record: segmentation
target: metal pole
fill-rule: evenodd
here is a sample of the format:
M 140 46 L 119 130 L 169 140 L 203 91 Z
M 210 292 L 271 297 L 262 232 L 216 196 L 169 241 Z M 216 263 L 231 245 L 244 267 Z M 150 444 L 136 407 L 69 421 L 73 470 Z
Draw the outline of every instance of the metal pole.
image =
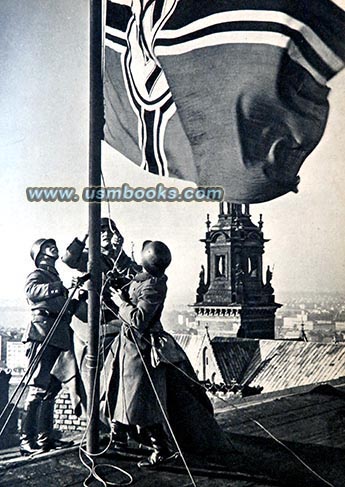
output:
M 99 377 L 97 373 L 97 359 L 99 344 L 100 291 L 102 278 L 100 260 L 100 228 L 101 206 L 99 202 L 89 202 L 89 247 L 88 270 L 90 274 L 88 293 L 88 322 L 89 326 L 88 343 L 88 350 L 86 360 L 86 364 L 88 372 L 87 395 L 87 413 L 88 417 L 87 450 L 91 453 L 97 453 L 99 440 Z M 90 0 L 89 22 L 90 44 L 90 55 L 89 80 L 90 88 L 89 111 L 89 187 L 101 186 L 101 142 L 103 135 L 103 98 L 102 75 L 102 0 Z

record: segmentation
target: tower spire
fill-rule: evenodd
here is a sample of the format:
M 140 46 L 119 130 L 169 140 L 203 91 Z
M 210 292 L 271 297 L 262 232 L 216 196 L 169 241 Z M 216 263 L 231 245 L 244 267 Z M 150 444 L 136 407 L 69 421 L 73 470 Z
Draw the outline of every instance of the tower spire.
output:
M 210 327 L 210 331 L 213 335 L 215 326 L 217 333 L 251 338 L 274 338 L 274 324 L 275 310 L 281 306 L 274 301 L 274 290 L 271 283 L 272 277 L 272 272 L 268 266 L 266 273 L 266 280 L 264 284 L 262 258 L 264 251 L 265 239 L 261 230 L 262 216 L 257 226 L 252 222 L 249 212 L 249 205 L 241 205 L 236 203 L 222 202 L 219 206 L 219 214 L 218 221 L 211 227 L 208 215 L 206 220 L 207 231 L 204 239 L 207 262 L 206 266 L 201 268 L 196 300 L 194 307 L 201 330 L 206 325 Z

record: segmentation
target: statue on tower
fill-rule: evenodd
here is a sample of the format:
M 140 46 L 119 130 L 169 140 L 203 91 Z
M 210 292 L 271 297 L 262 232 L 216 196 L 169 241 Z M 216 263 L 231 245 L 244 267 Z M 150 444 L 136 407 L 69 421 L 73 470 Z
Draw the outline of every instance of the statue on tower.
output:
M 201 265 L 201 269 L 199 275 L 199 284 L 196 293 L 196 303 L 201 303 L 203 300 L 204 294 L 205 294 L 207 290 L 207 286 L 205 280 L 205 269 L 204 265 Z
M 265 293 L 269 294 L 273 294 L 274 290 L 271 284 L 272 279 L 273 275 L 273 271 L 270 270 L 270 266 L 268 264 L 266 272 L 266 284 L 264 285 L 264 289 Z
M 240 263 L 236 263 L 235 270 L 235 284 L 236 302 L 239 303 L 243 303 L 244 293 L 244 286 L 243 282 L 244 276 L 244 272 L 242 268 Z

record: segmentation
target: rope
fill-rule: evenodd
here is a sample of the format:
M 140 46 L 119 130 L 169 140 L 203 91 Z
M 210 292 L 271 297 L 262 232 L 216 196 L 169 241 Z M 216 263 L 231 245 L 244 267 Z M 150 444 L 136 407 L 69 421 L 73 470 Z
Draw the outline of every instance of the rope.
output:
M 197 486 L 192 475 L 178 442 L 172 428 L 166 413 L 160 399 L 154 384 L 147 366 L 145 362 L 139 346 L 136 339 L 135 335 L 133 332 L 131 334 L 142 362 L 150 383 L 158 403 L 161 410 L 166 423 L 180 455 L 187 472 L 194 487 L 198 487 Z M 130 324 L 130 328 L 132 332 L 132 329 Z
M 110 200 L 107 196 L 106 200 L 107 206 L 107 211 L 109 219 L 111 220 L 111 211 L 110 204 Z M 103 183 L 103 187 L 106 188 L 106 185 L 103 170 L 102 172 L 102 168 L 101 171 L 101 178 Z
M 282 441 L 280 440 L 263 425 L 257 420 L 253 418 L 234 404 L 227 400 L 216 395 L 215 393 L 211 392 L 211 394 L 232 407 L 238 411 L 242 412 L 246 418 L 255 424 L 264 431 L 275 441 L 284 448 L 298 460 L 308 471 L 314 475 L 320 480 L 330 487 L 336 487 L 324 478 L 319 474 L 311 467 L 297 454 Z M 209 392 L 205 386 L 191 377 L 183 370 L 175 364 L 169 361 L 160 350 L 156 349 L 156 350 L 167 363 L 172 366 L 184 375 L 191 381 L 196 384 L 200 387 L 204 388 L 206 392 Z M 142 338 L 151 344 L 145 337 Z
M 79 458 L 82 464 L 88 469 L 89 473 L 83 482 L 83 486 L 87 487 L 89 480 L 94 479 L 100 482 L 103 487 L 112 486 L 128 486 L 132 484 L 134 480 L 131 474 L 125 470 L 115 465 L 105 463 L 97 465 L 94 459 L 106 453 L 111 445 L 111 430 L 110 433 L 110 439 L 108 445 L 100 452 L 94 454 L 89 452 L 82 447 L 84 441 L 85 443 L 86 436 L 91 424 L 91 417 L 89 419 L 82 437 L 79 448 Z M 118 483 L 104 480 L 97 471 L 100 467 L 106 468 L 110 468 L 121 473 L 129 480 Z M 100 314 L 99 321 L 100 338 L 102 343 L 103 363 L 104 363 L 105 352 L 104 341 L 104 336 L 101 325 L 102 321 Z M 96 377 L 100 376 L 101 352 L 101 347 L 100 347 L 97 354 L 96 371 Z M 104 279 L 100 293 L 100 304 L 104 303 L 103 298 L 104 290 L 109 280 L 110 276 L 106 276 L 106 279 Z M 96 391 L 96 382 L 93 388 L 92 399 L 91 397 L 92 405 L 91 407 L 93 410 Z M 114 270 L 121 253 L 121 251 L 115 261 L 112 270 Z M 104 381 L 107 382 L 106 371 L 103 367 L 105 374 Z M 90 461 L 90 465 L 86 464 L 86 460 Z M 108 398 L 107 400 L 107 406 L 109 410 Z M 83 455 L 87 458 L 84 460 Z
M 170 432 L 178 450 L 187 472 L 191 480 L 193 487 L 197 487 L 180 447 L 178 443 L 164 409 L 157 392 L 140 350 L 137 343 L 133 333 L 132 334 L 139 354 L 145 369 L 147 375 L 161 410 Z M 111 213 L 110 202 L 107 198 L 107 205 L 110 229 L 112 230 L 110 222 L 111 220 Z M 101 294 L 101 298 L 105 287 L 109 280 L 111 276 L 109 272 L 108 272 L 104 283 L 102 287 Z M 111 272 L 113 272 L 120 256 L 122 252 L 122 247 L 115 261 Z M 113 313 L 115 317 L 119 318 L 117 314 L 104 302 L 105 306 Z M 104 175 L 101 170 L 101 176 L 104 187 L 106 186 Z M 121 290 L 130 285 L 131 281 L 130 281 L 122 287 Z M 128 484 L 121 484 L 124 485 L 130 485 Z
M 162 352 L 155 347 L 152 343 L 143 336 L 142 335 L 142 339 L 155 348 L 157 352 L 168 364 L 172 366 L 181 373 L 185 376 L 192 382 L 201 387 L 207 392 L 209 392 L 214 396 L 235 409 L 242 412 L 247 418 L 249 420 L 255 424 L 264 431 L 277 443 L 284 448 L 300 462 L 306 469 L 320 480 L 330 487 L 335 487 L 334 485 L 324 478 L 319 474 L 311 467 L 296 453 L 290 448 L 282 441 L 280 440 L 263 425 L 257 420 L 251 417 L 251 416 L 244 412 L 234 404 L 227 400 L 218 396 L 214 392 L 208 391 L 206 387 L 198 381 L 191 377 L 182 369 L 172 362 L 167 359 Z M 108 309 L 112 311 L 116 317 L 118 317 L 109 307 Z M 143 362 L 145 367 L 146 370 L 146 363 Z M 140 355 L 142 354 L 138 349 Z M 163 412 L 164 416 L 166 414 Z
M 136 339 L 134 334 L 132 332 L 132 336 L 147 375 L 151 386 L 163 415 L 165 421 L 178 450 L 187 472 L 191 480 L 193 487 L 197 487 L 186 461 L 178 442 L 172 428 L 163 406 L 161 402 L 158 394 L 146 364 L 143 357 Z M 118 317 L 111 308 L 106 305 L 105 302 L 106 307 L 117 317 Z M 131 325 L 130 326 L 131 329 Z
M 32 377 L 50 340 L 52 336 L 56 330 L 74 295 L 81 280 L 77 281 L 77 282 L 71 294 L 66 301 L 64 305 L 61 309 L 57 317 L 42 343 L 41 347 L 34 359 L 30 364 L 24 375 L 2 411 L 0 417 L 0 421 L 11 404 L 14 399 L 25 380 L 25 383 L 23 388 L 20 392 L 18 397 L 12 406 L 9 414 L 0 431 L 0 438 L 5 430 L 10 420 Z

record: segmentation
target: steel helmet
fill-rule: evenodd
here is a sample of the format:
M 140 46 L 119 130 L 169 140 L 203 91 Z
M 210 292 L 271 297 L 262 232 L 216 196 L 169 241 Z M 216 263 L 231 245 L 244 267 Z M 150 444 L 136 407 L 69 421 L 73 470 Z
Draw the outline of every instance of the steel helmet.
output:
M 48 239 L 43 238 L 36 240 L 32 246 L 30 251 L 30 255 L 36 266 L 37 264 L 37 258 L 40 253 L 42 249 L 43 245 L 49 242 L 54 244 L 55 245 L 56 245 L 56 241 L 53 239 Z
M 161 276 L 169 265 L 171 261 L 171 253 L 167 245 L 160 241 L 147 241 L 144 245 L 142 251 L 142 264 L 145 270 L 151 274 L 156 277 Z
M 107 227 L 114 233 L 117 228 L 115 222 L 111 219 L 107 217 L 102 217 L 100 222 L 101 228 L 103 227 Z

